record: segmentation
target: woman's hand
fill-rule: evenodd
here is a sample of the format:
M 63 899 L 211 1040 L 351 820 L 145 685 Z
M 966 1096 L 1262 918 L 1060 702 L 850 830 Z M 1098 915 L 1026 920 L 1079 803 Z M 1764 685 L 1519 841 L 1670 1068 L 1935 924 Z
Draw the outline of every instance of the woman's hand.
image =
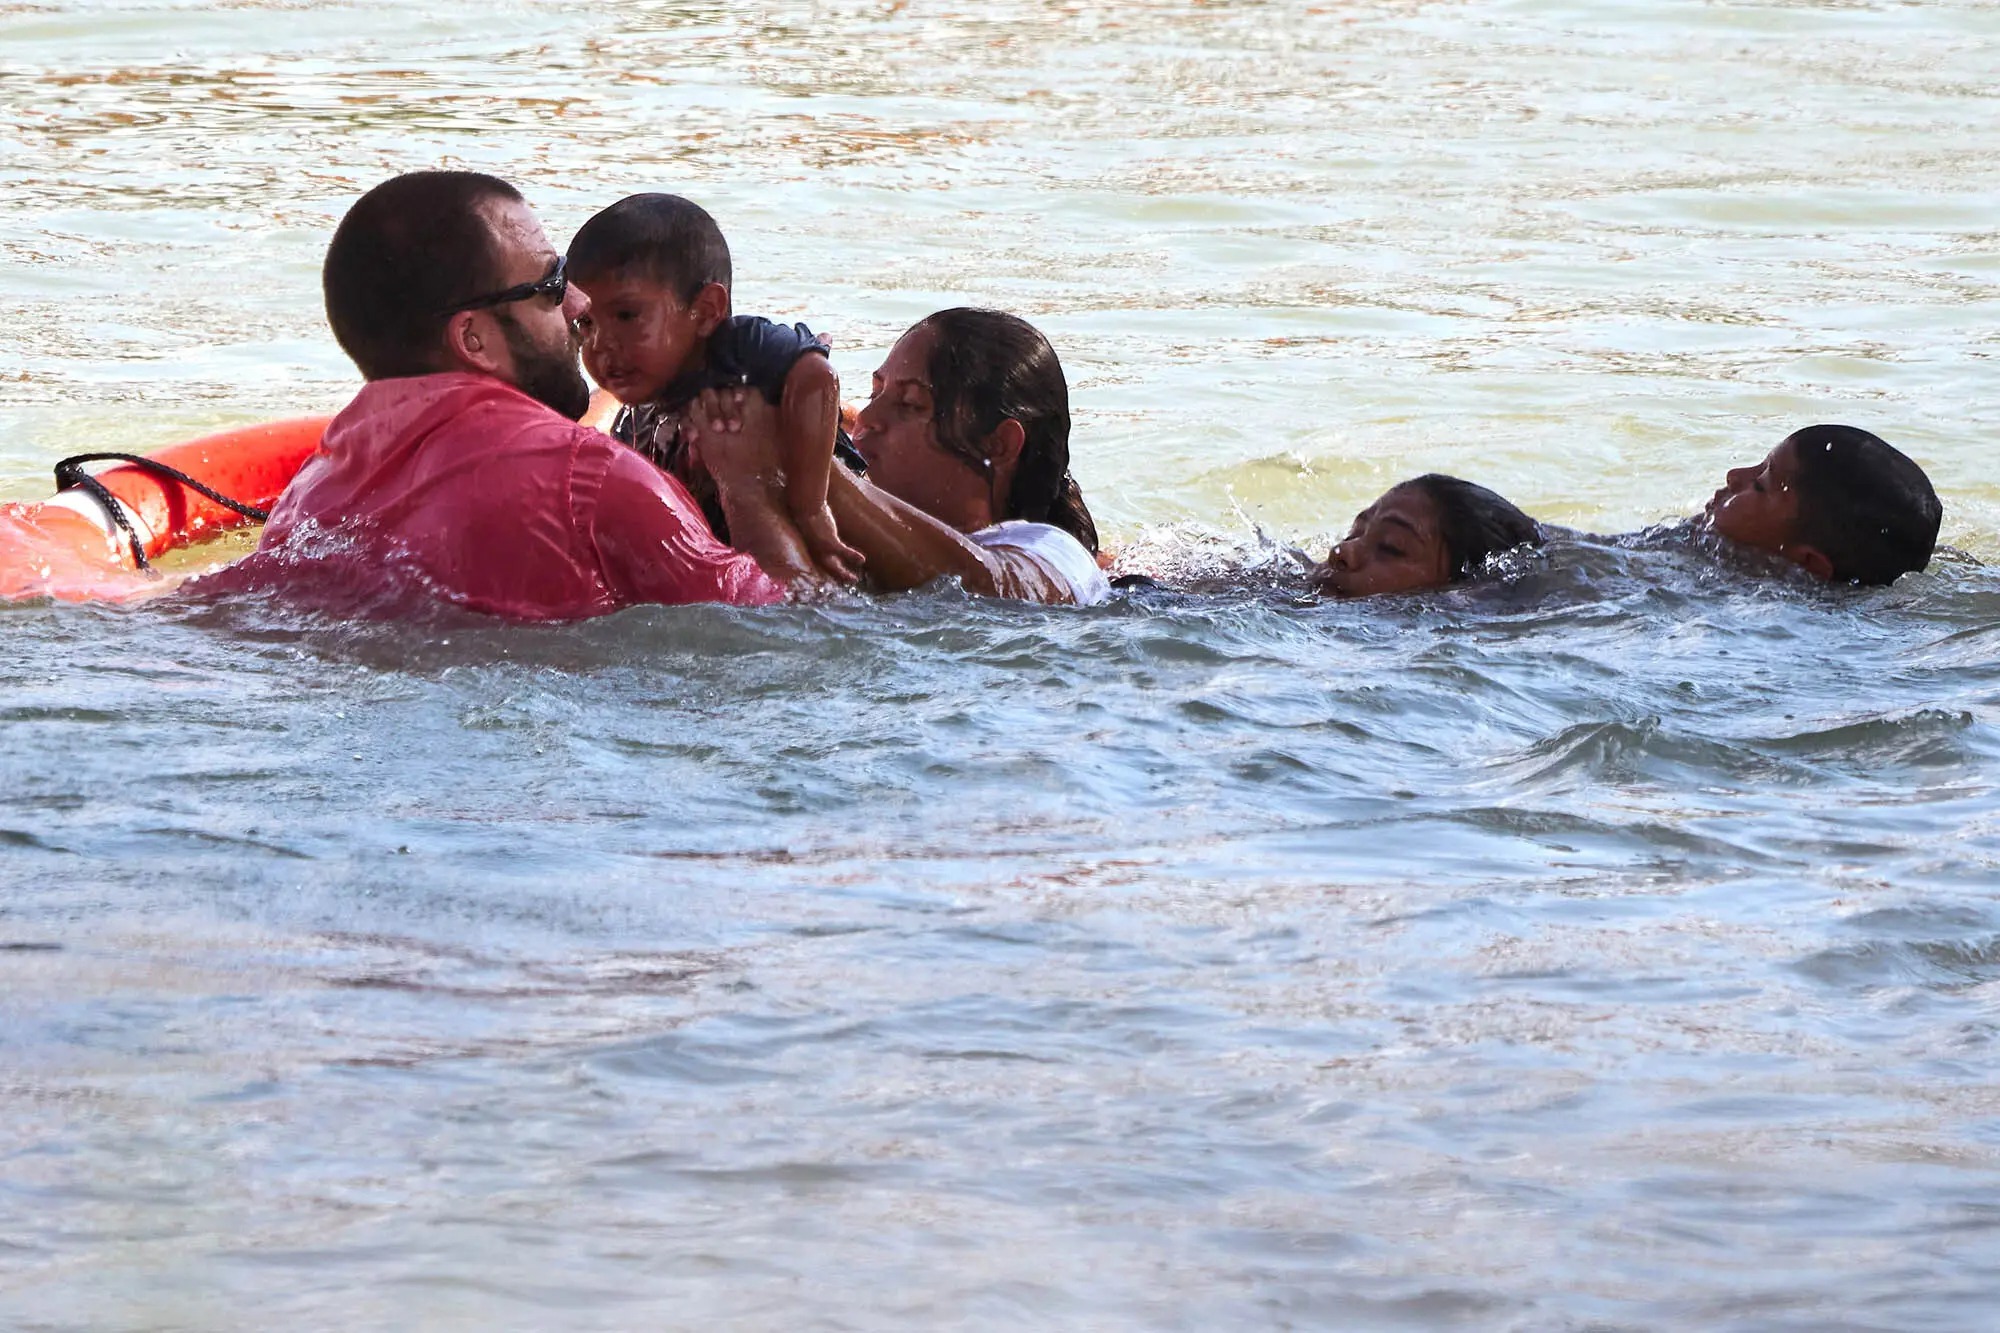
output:
M 703 390 L 685 409 L 684 434 L 691 446 L 699 446 L 706 435 L 719 447 L 725 437 L 742 431 L 745 405 L 750 392 L 745 386 Z

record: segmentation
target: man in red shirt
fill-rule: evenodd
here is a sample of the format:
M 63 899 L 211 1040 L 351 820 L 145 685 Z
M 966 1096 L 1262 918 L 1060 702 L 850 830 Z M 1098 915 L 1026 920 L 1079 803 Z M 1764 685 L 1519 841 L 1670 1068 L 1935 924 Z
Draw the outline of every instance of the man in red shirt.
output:
M 394 614 L 436 599 L 516 620 L 561 620 L 594 616 L 637 602 L 770 604 L 786 595 L 750 558 L 719 543 L 683 485 L 619 442 L 576 421 L 589 402 L 571 326 L 588 304 L 566 281 L 563 262 L 518 191 L 494 177 L 465 172 L 419 172 L 394 178 L 365 194 L 341 220 L 322 269 L 327 312 L 335 337 L 368 381 L 275 506 L 256 554 L 232 570 L 231 584 L 277 584 L 329 607 Z

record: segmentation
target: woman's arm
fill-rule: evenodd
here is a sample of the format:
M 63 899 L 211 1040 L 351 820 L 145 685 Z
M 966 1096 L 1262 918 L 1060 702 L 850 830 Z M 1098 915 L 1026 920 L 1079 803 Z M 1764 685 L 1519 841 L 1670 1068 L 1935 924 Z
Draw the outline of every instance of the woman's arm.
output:
M 835 467 L 830 478 L 829 501 L 844 538 L 866 555 L 868 574 L 887 591 L 915 587 L 941 577 L 956 576 L 967 590 L 983 595 L 1053 604 L 1072 604 L 1077 598 L 1070 581 L 1049 569 L 1030 552 L 1011 545 L 982 545 L 841 467 Z
M 942 577 L 957 577 L 968 590 L 983 595 L 1000 595 L 1004 572 L 994 555 L 946 525 L 867 482 L 844 467 L 835 466 L 829 473 L 828 500 L 843 539 L 862 553 L 870 581 L 887 591 L 898 591 L 920 586 Z
M 868 581 L 883 591 L 902 591 L 952 576 L 975 594 L 1051 603 L 1071 602 L 1070 591 L 1023 551 L 983 547 L 923 511 L 881 490 L 841 465 L 829 471 L 827 501 L 838 526 L 840 538 L 863 555 Z M 751 460 L 775 456 L 779 415 L 759 394 L 710 392 L 690 407 L 691 436 L 727 502 L 731 487 L 754 489 L 767 483 Z

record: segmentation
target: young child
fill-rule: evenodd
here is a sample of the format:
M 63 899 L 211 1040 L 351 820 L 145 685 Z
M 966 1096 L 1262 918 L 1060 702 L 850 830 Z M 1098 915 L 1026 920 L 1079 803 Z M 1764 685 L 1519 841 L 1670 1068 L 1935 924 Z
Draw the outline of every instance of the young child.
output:
M 1356 516 L 1348 534 L 1312 574 L 1318 590 L 1343 598 L 1434 589 L 1475 578 L 1494 556 L 1521 547 L 1539 547 L 1544 543 L 1539 524 L 1511 503 L 1488 488 L 1434 472 L 1397 484 Z
M 567 276 L 590 298 L 590 310 L 578 322 L 584 365 L 596 382 L 624 405 L 610 431 L 689 487 L 721 539 L 755 557 L 766 572 L 784 583 L 830 576 L 848 584 L 856 580 L 863 558 L 840 540 L 827 503 L 828 470 L 839 433 L 838 381 L 824 344 L 802 323 L 788 329 L 763 318 L 731 314 L 731 261 L 725 240 L 709 213 L 680 196 L 652 193 L 630 196 L 596 214 L 575 234 L 567 256 Z M 698 455 L 682 437 L 686 408 L 703 390 L 733 386 L 757 389 L 779 410 L 778 458 L 761 475 L 762 487 L 719 495 Z
M 1817 425 L 1792 433 L 1757 466 L 1732 469 L 1705 508 L 1703 522 L 1716 533 L 1735 542 L 1787 558 L 1823 581 L 1886 586 L 1904 572 L 1923 570 L 1934 550 L 1941 520 L 1941 504 L 1921 467 L 1872 433 L 1845 425 Z

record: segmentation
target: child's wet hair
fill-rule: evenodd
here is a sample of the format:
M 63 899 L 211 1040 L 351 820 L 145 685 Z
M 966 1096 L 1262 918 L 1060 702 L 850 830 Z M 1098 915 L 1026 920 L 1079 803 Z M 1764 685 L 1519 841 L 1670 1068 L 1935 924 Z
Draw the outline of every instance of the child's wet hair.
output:
M 638 272 L 670 288 L 681 300 L 691 302 L 705 285 L 712 282 L 729 289 L 732 281 L 731 260 L 725 239 L 710 213 L 682 196 L 662 193 L 633 194 L 598 212 L 580 228 L 570 243 L 567 257 L 569 277 L 586 285 L 593 279 L 629 272 Z
M 1872 433 L 1852 426 L 1825 424 L 1799 430 L 1787 438 L 1796 459 L 1799 494 L 1797 539 L 1818 549 L 1830 560 L 1832 581 L 1886 586 L 1902 573 L 1924 569 L 1934 552 L 1943 508 L 1927 476 L 1916 463 Z
M 1398 485 L 1419 490 L 1430 500 L 1436 513 L 1440 539 L 1444 545 L 1452 582 L 1464 581 L 1480 571 L 1491 557 L 1524 545 L 1540 547 L 1543 540 L 1538 523 L 1510 502 L 1490 489 L 1446 474 L 1424 474 Z

